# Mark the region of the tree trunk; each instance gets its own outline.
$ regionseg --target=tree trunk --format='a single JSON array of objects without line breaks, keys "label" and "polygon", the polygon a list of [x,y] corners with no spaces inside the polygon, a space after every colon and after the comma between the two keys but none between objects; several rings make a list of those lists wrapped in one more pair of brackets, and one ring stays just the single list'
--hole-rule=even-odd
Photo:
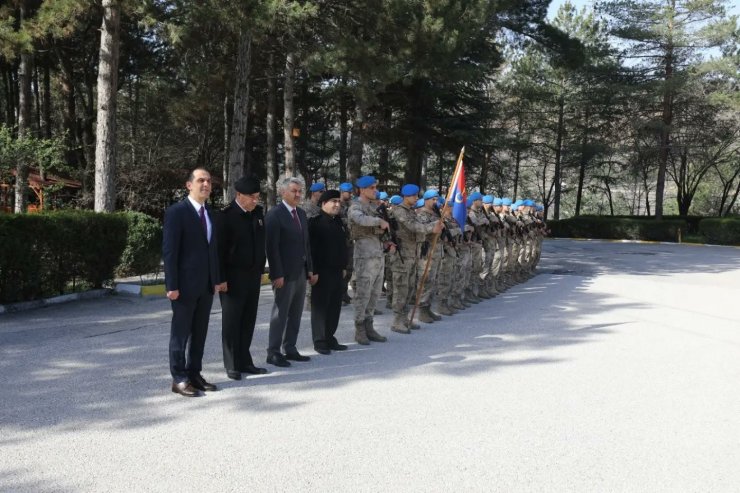
[{"label": "tree trunk", "polygon": [[355,116],[352,123],[352,130],[350,139],[349,154],[347,168],[347,180],[352,183],[361,175],[364,139],[366,111],[365,107],[364,96],[358,94],[356,98],[355,112]]},{"label": "tree trunk", "polygon": [[95,158],[95,188],[94,211],[99,212],[111,212],[115,211],[116,190],[116,102],[118,82],[119,41],[120,19],[120,7],[117,0],[103,0],[103,18],[101,33],[97,87],[98,101]]},{"label": "tree trunk", "polygon": [[13,77],[13,69],[11,65],[0,62],[0,67],[2,67],[2,71],[4,86],[4,92],[6,104],[5,109],[5,121],[7,126],[11,128],[15,126],[15,96],[14,89],[16,86]]},{"label": "tree trunk", "polygon": [[437,155],[437,159],[438,181],[438,189],[441,194],[444,189],[445,185],[444,172],[444,165],[443,152],[438,150]]},{"label": "tree trunk", "polygon": [[[515,157],[514,178],[513,189],[513,193],[512,197],[516,198],[518,191],[518,184],[520,171],[521,159],[521,137],[523,124],[521,112],[519,112],[517,119],[517,137]],[[544,194],[544,187],[543,192]]]},{"label": "tree trunk", "polygon": [[293,131],[295,120],[294,97],[294,84],[296,56],[294,52],[289,52],[286,57],[283,100],[284,98],[284,115],[283,119],[284,145],[285,175],[287,177],[296,176],[295,155]]},{"label": "tree trunk", "polygon": [[250,82],[251,50],[252,41],[250,32],[243,30],[240,34],[237,62],[237,78],[235,86],[234,102],[229,149],[229,158],[228,175],[224,177],[225,203],[233,200],[235,196],[234,183],[244,175],[246,152],[246,142],[249,112]]},{"label": "tree trunk", "polygon": [[33,132],[36,137],[41,136],[41,94],[39,86],[39,74],[37,61],[34,59],[34,65],[32,69],[33,74],[32,79],[33,107],[34,109]]},{"label": "tree trunk", "polygon": [[52,106],[51,99],[51,94],[50,71],[48,56],[43,68],[43,94],[41,102],[42,107],[41,112],[41,136],[46,139],[51,139],[52,135],[51,106]]},{"label": "tree trunk", "polygon": [[[389,139],[384,139],[379,150],[378,163],[378,181],[382,186],[386,187],[388,182],[389,176],[390,150]],[[386,135],[389,135],[392,123],[392,114],[393,116],[392,108],[386,106],[383,111],[383,130]]]},{"label": "tree trunk", "polygon": [[[665,61],[664,93],[662,107],[662,127],[660,133],[660,145],[658,174],[656,186],[655,211],[655,216],[656,220],[662,219],[663,213],[663,206],[666,172],[669,154],[670,138],[671,128],[673,116],[673,90],[671,86],[673,77],[673,46],[670,40],[667,49],[666,47]],[[672,22],[669,22],[668,31],[673,29]],[[674,6],[676,2],[672,2]]]},{"label": "tree trunk", "polygon": [[[31,110],[31,84],[32,56],[30,53],[23,51],[20,56],[20,63],[18,77],[19,86],[18,113],[18,138],[23,139],[31,136],[31,124],[30,120]],[[22,213],[26,211],[27,207],[27,196],[29,167],[29,163],[21,159],[17,164],[16,173],[15,200],[15,213]],[[22,23],[26,15],[26,3],[25,1],[20,4],[20,19]]]},{"label": "tree trunk", "polygon": [[276,107],[277,89],[274,59],[274,54],[270,52],[268,63],[267,86],[266,142],[266,174],[267,178],[266,207],[268,209],[276,203],[277,194],[276,187],[278,174],[277,155],[276,128]]},{"label": "tree trunk", "polygon": [[[351,102],[349,96],[343,91],[340,97],[340,113],[339,117],[340,121],[340,134],[339,157],[339,181],[342,182],[347,179],[347,143],[349,130],[348,129],[348,118],[349,106]],[[346,83],[343,79],[341,87],[346,88]]]},{"label": "tree trunk", "polygon": [[[224,146],[223,150],[222,177],[224,184],[229,183],[228,177],[229,175],[229,157],[231,129],[231,116],[229,111],[230,103],[229,95],[225,93],[223,101],[223,118],[224,122],[223,139]],[[228,198],[229,191],[229,186],[223,186],[222,191],[222,195],[224,203],[230,202]]]},{"label": "tree trunk", "polygon": [[561,162],[562,158],[562,145],[564,133],[564,100],[561,95],[558,102],[558,122],[556,142],[555,157],[554,182],[554,196],[553,217],[556,221],[560,219],[560,207],[562,186],[561,184],[562,166]]},{"label": "tree trunk", "polygon": [[491,156],[490,151],[486,151],[484,154],[480,172],[479,183],[481,193],[486,193],[488,190],[488,176],[490,168],[490,164]]},{"label": "tree trunk", "polygon": [[576,197],[575,214],[576,217],[580,215],[586,167],[588,160],[586,153],[587,152],[589,128],[589,109],[587,106],[584,116],[584,127],[581,144],[581,150],[579,164],[579,172],[577,193]]}]

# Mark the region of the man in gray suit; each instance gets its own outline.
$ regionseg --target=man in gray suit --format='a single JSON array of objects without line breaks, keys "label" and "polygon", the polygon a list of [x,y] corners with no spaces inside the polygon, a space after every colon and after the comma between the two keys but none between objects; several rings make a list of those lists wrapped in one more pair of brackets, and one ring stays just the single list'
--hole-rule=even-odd
[{"label": "man in gray suit", "polygon": [[308,224],[305,212],[298,207],[303,191],[303,182],[297,178],[291,177],[283,180],[279,185],[279,191],[283,201],[269,210],[265,217],[266,251],[274,294],[274,298],[269,331],[267,355],[267,363],[281,367],[291,366],[288,360],[299,361],[307,361],[311,359],[299,353],[296,346],[304,300],[307,279],[312,285],[318,281],[318,275],[313,274],[313,270],[308,233]]}]

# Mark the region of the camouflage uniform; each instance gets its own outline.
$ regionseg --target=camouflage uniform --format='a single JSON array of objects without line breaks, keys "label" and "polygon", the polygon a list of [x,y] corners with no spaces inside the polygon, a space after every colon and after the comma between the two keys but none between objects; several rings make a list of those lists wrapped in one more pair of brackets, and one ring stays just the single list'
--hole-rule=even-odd
[{"label": "camouflage uniform", "polygon": [[458,247],[461,256],[460,267],[460,276],[459,283],[453,284],[454,299],[457,301],[454,307],[464,308],[470,306],[468,302],[469,298],[467,296],[470,283],[472,268],[472,243],[471,238],[474,232],[473,227],[466,223],[464,230],[463,241]]},{"label": "camouflage uniform", "polygon": [[[443,248],[442,243],[438,237],[435,245],[435,233],[430,233],[425,236],[420,253],[419,262],[419,268],[417,274],[417,285],[420,285],[428,255],[429,257],[429,266],[427,277],[425,281],[419,301],[419,320],[426,323],[431,323],[442,318],[431,310],[431,306],[436,288],[438,273],[443,256]],[[435,223],[439,221],[439,216],[433,211],[423,208],[418,210],[417,215],[417,219],[422,223],[433,227]],[[434,243],[434,249],[429,256],[429,250]]]},{"label": "camouflage uniform", "polygon": [[461,230],[457,222],[454,218],[450,217],[444,219],[445,228],[449,231],[452,242],[444,235],[441,237],[444,253],[438,276],[436,297],[437,299],[437,312],[443,315],[452,315],[457,308],[454,299],[454,286],[458,284],[459,280],[458,276],[461,263],[461,257],[457,246],[461,241]]},{"label": "camouflage uniform", "polygon": [[351,236],[351,230],[348,218],[348,213],[351,202],[342,200],[340,207],[340,211],[339,215],[345,227],[345,231],[347,232],[347,238],[346,242],[347,246],[348,262],[347,266],[345,270],[345,275],[343,281],[343,303],[347,305],[350,301],[349,297],[347,293],[349,283],[352,278],[353,270],[354,255],[353,253],[354,243]]},{"label": "camouflage uniform", "polygon": [[490,287],[492,275],[491,274],[491,268],[496,246],[494,234],[491,228],[489,219],[482,205],[476,210],[471,210],[476,216],[479,225],[479,230],[482,235],[484,253],[482,270],[480,276],[481,280],[479,290],[479,296],[486,298],[490,298],[494,295]]},{"label": "camouflage uniform", "polygon": [[392,265],[393,279],[393,298],[392,305],[394,313],[394,319],[392,327],[393,332],[409,333],[409,328],[418,328],[409,321],[409,304],[415,302],[417,273],[417,259],[426,234],[432,231],[434,224],[422,224],[418,219],[415,212],[404,203],[394,207],[392,213],[399,226],[397,233],[400,245],[400,251],[404,261],[395,255]]},{"label": "camouflage uniform", "polygon": [[468,286],[468,298],[475,302],[479,300],[479,294],[483,294],[481,287],[482,282],[481,275],[483,271],[483,237],[484,235],[483,228],[486,224],[473,209],[468,211],[468,218],[475,230],[473,240],[471,243],[472,265],[470,282]]},{"label": "camouflage uniform", "polygon": [[352,238],[354,242],[354,269],[356,276],[356,288],[353,299],[354,310],[355,336],[356,341],[361,344],[366,344],[370,341],[385,342],[386,338],[375,332],[373,325],[373,317],[377,300],[381,292],[385,261],[381,238],[383,231],[380,227],[382,220],[378,215],[376,208],[370,204],[359,200],[353,202],[348,211],[348,221],[350,225]]}]

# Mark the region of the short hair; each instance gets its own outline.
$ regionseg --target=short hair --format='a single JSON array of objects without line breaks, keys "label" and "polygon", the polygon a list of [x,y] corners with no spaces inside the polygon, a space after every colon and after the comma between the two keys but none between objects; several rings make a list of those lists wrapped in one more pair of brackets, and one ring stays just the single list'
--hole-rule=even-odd
[{"label": "short hair", "polygon": [[304,189],[304,181],[297,177],[286,177],[280,181],[277,185],[278,190],[279,194],[281,194],[286,191],[290,184],[295,184]]},{"label": "short hair", "polygon": [[203,167],[197,167],[191,171],[188,177],[187,182],[193,182],[195,179],[194,173],[197,171],[203,171],[207,172],[210,177],[211,173],[208,170]]}]

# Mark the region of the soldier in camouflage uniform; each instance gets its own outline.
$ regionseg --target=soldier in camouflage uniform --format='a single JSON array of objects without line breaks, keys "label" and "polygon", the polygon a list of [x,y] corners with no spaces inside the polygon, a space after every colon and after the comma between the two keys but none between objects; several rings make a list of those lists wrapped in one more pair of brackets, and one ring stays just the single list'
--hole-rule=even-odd
[{"label": "soldier in camouflage uniform", "polygon": [[[420,322],[431,323],[441,320],[441,316],[433,312],[431,307],[435,291],[439,269],[443,256],[443,245],[439,238],[435,238],[436,234],[430,233],[425,236],[420,253],[417,285],[420,284],[428,257],[429,259],[429,266],[426,279],[419,300],[418,314]],[[439,195],[438,190],[427,190],[422,197],[423,205],[417,212],[417,219],[424,224],[431,224],[441,221],[435,209]],[[428,251],[434,246],[434,251]]]},{"label": "soldier in camouflage uniform", "polygon": [[[377,180],[372,176],[363,176],[357,180],[356,184],[360,192],[359,199],[351,204],[348,214],[352,237],[354,241],[354,268],[356,276],[356,289],[353,301],[355,313],[354,319],[355,327],[355,340],[360,344],[367,345],[370,341],[379,342],[385,342],[386,338],[375,331],[373,321],[376,303],[381,291],[384,269],[384,247],[381,238],[391,225],[380,217],[371,197],[375,197]],[[391,250],[395,250],[395,245],[388,243],[385,247]]]},{"label": "soldier in camouflage uniform", "polygon": [[470,282],[467,286],[467,299],[473,303],[481,301],[484,297],[487,298],[481,287],[482,282],[481,275],[483,271],[483,247],[484,233],[483,229],[487,224],[479,217],[475,210],[476,206],[480,207],[483,195],[479,192],[473,192],[468,199],[468,220],[474,231],[471,244],[472,265]]},{"label": "soldier in camouflage uniform", "polygon": [[[390,251],[386,253],[385,276],[384,282],[386,289],[386,308],[392,309],[393,285],[392,265],[394,258],[400,256],[398,251],[391,253]],[[395,195],[389,198],[389,207],[387,210],[392,220],[392,214],[393,208],[400,205],[403,201],[402,197],[399,195]],[[394,234],[396,233],[397,224],[394,219],[391,224]]]},{"label": "soldier in camouflage uniform", "polygon": [[351,304],[351,300],[348,294],[348,286],[353,274],[353,241],[351,237],[348,219],[348,213],[352,200],[353,185],[347,181],[339,185],[341,203],[340,212],[340,216],[347,232],[347,242],[348,264],[345,270],[345,275],[343,281],[343,305]]},{"label": "soldier in camouflage uniform", "polygon": [[405,184],[401,190],[403,201],[401,205],[394,207],[393,215],[399,226],[397,233],[400,245],[397,246],[404,261],[394,257],[392,268],[393,274],[393,304],[394,318],[391,329],[396,332],[410,334],[409,328],[419,328],[409,319],[409,304],[415,302],[417,275],[417,262],[422,244],[426,235],[430,233],[439,233],[443,228],[443,224],[439,222],[424,224],[420,223],[412,208],[416,202],[416,198],[419,192],[419,186],[412,184]]},{"label": "soldier in camouflage uniform", "polygon": [[456,220],[452,217],[452,200],[442,209],[443,219],[446,228],[450,235],[444,234],[440,239],[443,245],[444,253],[438,276],[437,291],[437,312],[443,315],[452,315],[459,309],[465,308],[461,305],[458,305],[455,295],[455,287],[460,281],[459,276],[461,264],[461,258],[458,246],[462,241],[462,233],[459,225]]},{"label": "soldier in camouflage uniform", "polygon": [[491,293],[489,289],[490,279],[490,272],[495,249],[495,237],[490,225],[489,219],[484,211],[483,202],[484,197],[481,194],[480,199],[474,200],[470,212],[474,217],[473,222],[478,226],[478,230],[482,238],[483,253],[482,260],[482,268],[479,276],[480,280],[478,295],[481,298],[488,299],[493,297],[495,293]]},{"label": "soldier in camouflage uniform", "polygon": [[507,288],[505,281],[505,272],[504,268],[507,257],[507,243],[508,227],[501,218],[503,201],[502,198],[494,198],[493,205],[490,216],[498,222],[497,249],[493,264],[494,273],[497,291],[502,292]]},{"label": "soldier in camouflage uniform", "polygon": [[485,195],[483,201],[483,206],[482,211],[486,217],[489,223],[489,232],[491,240],[491,262],[489,266],[489,270],[486,276],[487,286],[489,293],[496,297],[504,288],[500,288],[500,277],[501,263],[503,252],[501,241],[503,225],[493,209],[493,204],[496,199],[491,195]]}]

